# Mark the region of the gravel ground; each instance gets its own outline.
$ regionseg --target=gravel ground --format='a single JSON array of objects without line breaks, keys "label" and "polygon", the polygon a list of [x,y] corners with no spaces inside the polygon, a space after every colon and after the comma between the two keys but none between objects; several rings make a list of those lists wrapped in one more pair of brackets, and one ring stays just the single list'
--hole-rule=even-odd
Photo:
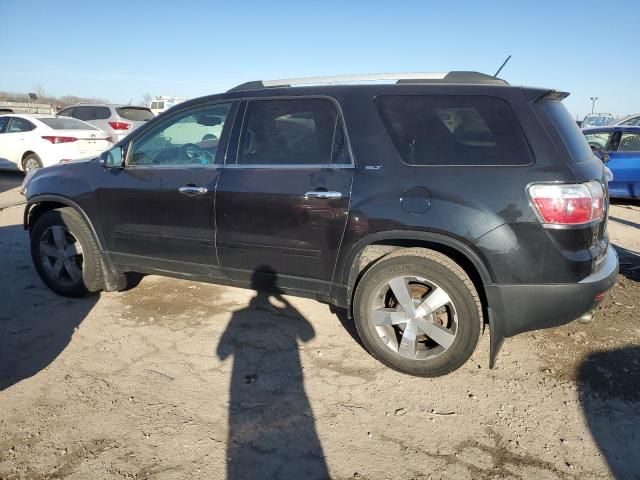
[{"label": "gravel ground", "polygon": [[[0,212],[0,479],[33,479],[170,479],[265,478],[454,479],[525,478],[545,479],[640,478],[640,203],[620,202],[611,208],[610,234],[621,255],[623,271],[615,288],[590,325],[572,324],[557,329],[521,335],[505,342],[495,370],[488,370],[488,331],[484,334],[473,358],[457,372],[439,379],[412,378],[391,371],[373,360],[353,337],[353,326],[340,314],[333,314],[327,306],[308,299],[268,296],[251,291],[149,276],[129,291],[76,300],[57,297],[42,284],[30,263],[27,234],[21,229],[22,207],[8,207]],[[0,173],[0,206],[21,199],[14,188],[21,177]],[[258,468],[259,475],[247,474],[250,463]]]}]

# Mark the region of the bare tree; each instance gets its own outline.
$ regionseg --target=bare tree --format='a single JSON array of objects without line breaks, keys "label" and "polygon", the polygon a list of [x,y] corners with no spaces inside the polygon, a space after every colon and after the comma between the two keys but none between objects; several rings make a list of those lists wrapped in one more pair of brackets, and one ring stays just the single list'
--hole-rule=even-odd
[{"label": "bare tree", "polygon": [[38,99],[41,99],[46,97],[46,95],[43,85],[38,83],[34,86],[33,87],[33,93],[35,93],[37,95]]},{"label": "bare tree", "polygon": [[151,94],[147,93],[145,93],[141,98],[141,105],[144,106],[149,106],[152,100],[152,98]]}]

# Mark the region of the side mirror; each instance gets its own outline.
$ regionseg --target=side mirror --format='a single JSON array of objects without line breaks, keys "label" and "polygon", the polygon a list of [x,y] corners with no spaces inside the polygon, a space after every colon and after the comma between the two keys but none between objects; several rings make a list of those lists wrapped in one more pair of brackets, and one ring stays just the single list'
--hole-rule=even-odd
[{"label": "side mirror", "polygon": [[99,162],[101,166],[109,168],[122,168],[124,164],[124,150],[122,146],[118,146],[113,148],[102,153],[99,158]]}]

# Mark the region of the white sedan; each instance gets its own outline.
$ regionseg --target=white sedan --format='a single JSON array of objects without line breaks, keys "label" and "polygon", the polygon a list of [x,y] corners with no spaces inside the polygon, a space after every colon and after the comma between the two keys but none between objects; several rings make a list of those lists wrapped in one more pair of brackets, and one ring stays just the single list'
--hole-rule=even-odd
[{"label": "white sedan", "polygon": [[112,146],[112,139],[105,132],[77,119],[44,115],[31,115],[10,114],[0,116],[0,168],[18,169],[27,172],[32,169],[44,167],[67,161],[75,160],[87,157],[95,157]]}]

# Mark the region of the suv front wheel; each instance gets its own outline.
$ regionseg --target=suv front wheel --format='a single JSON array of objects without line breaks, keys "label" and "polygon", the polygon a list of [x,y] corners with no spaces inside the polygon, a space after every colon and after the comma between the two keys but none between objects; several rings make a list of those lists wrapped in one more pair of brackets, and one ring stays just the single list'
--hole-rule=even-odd
[{"label": "suv front wheel", "polygon": [[70,297],[79,297],[89,293],[94,293],[102,290],[102,272],[98,249],[90,229],[81,216],[73,208],[62,208],[46,212],[36,220],[31,231],[31,254],[36,270],[46,285],[57,294]]},{"label": "suv front wheel", "polygon": [[463,365],[473,353],[478,341],[482,319],[480,300],[471,280],[463,269],[448,257],[438,252],[425,249],[411,248],[396,251],[384,257],[366,271],[357,286],[354,298],[353,311],[357,330],[365,346],[372,355],[386,365],[398,371],[415,376],[434,377],[447,374]]}]

